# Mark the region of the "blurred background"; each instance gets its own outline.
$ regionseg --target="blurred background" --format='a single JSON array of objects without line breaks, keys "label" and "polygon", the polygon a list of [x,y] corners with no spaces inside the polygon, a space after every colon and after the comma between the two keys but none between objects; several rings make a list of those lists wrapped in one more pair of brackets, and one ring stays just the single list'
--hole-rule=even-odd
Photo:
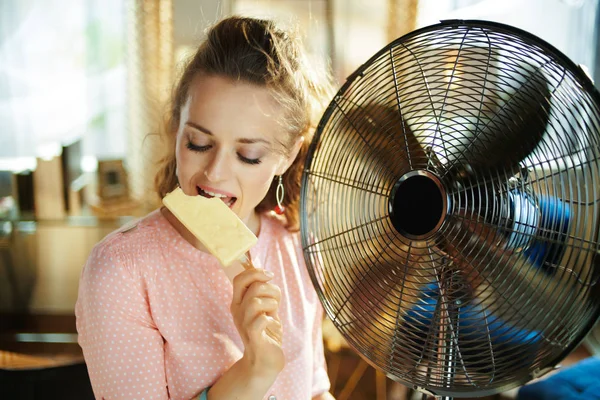
[{"label": "blurred background", "polygon": [[[59,390],[60,375],[42,375],[62,367],[72,386],[79,381],[85,391],[86,372],[77,342],[74,317],[79,275],[91,248],[109,232],[159,206],[153,187],[153,176],[162,145],[157,135],[165,119],[166,103],[181,66],[203,38],[205,29],[225,15],[236,14],[274,18],[281,24],[299,24],[314,63],[332,71],[338,88],[348,75],[389,42],[413,30],[446,19],[483,19],[505,23],[524,29],[551,43],[584,69],[595,82],[600,82],[600,5],[598,0],[163,0],[1,0],[0,13],[0,371],[36,371],[36,381],[47,390]],[[329,324],[324,327],[332,392],[340,399],[403,399],[413,397],[410,391],[375,372],[347,348]],[[572,356],[579,359],[592,353],[598,341],[593,335]],[[28,392],[17,398],[35,398],[41,391],[29,380]],[[4,389],[7,381],[0,379],[0,398]]]}]

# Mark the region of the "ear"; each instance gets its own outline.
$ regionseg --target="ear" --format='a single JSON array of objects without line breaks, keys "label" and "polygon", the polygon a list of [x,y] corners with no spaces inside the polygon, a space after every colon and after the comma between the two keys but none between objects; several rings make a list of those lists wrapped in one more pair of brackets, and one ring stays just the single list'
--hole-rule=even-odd
[{"label": "ear", "polygon": [[289,168],[292,164],[296,158],[298,154],[301,149],[304,142],[304,137],[300,136],[296,141],[289,155],[281,164],[276,171],[276,175],[283,175]]}]

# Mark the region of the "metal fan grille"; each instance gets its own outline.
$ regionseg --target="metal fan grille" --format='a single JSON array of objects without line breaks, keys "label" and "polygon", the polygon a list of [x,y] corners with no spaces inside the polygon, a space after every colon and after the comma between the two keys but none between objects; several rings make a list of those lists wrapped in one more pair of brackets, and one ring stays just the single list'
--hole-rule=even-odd
[{"label": "metal fan grille", "polygon": [[440,395],[475,396],[498,392],[521,384],[559,362],[583,337],[599,315],[598,218],[600,101],[590,82],[565,56],[532,35],[503,25],[477,21],[449,21],[414,32],[389,44],[354,73],[334,98],[321,121],[310,148],[303,179],[301,232],[307,266],[328,316],[352,346],[371,364],[397,381]]}]

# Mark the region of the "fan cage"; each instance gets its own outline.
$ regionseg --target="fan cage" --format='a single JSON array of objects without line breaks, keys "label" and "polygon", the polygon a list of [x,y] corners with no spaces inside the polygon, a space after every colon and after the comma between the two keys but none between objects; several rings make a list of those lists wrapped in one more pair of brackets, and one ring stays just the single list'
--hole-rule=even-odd
[{"label": "fan cage", "polygon": [[[310,147],[302,180],[301,233],[304,253],[310,276],[328,316],[347,341],[365,360],[391,378],[430,393],[448,396],[482,396],[517,387],[553,367],[581,341],[600,315],[597,258],[600,103],[598,93],[584,73],[556,49],[535,36],[509,26],[481,21],[448,21],[404,35],[381,50],[348,78],[323,115]],[[419,190],[424,175],[438,178],[442,202],[432,201]],[[549,92],[542,97],[540,109],[527,98],[541,89],[530,77],[542,76]],[[546,122],[541,138],[519,129],[519,125]],[[429,211],[441,217],[412,236],[414,221],[426,220]],[[416,187],[401,186],[410,199],[392,201],[403,179]]]}]

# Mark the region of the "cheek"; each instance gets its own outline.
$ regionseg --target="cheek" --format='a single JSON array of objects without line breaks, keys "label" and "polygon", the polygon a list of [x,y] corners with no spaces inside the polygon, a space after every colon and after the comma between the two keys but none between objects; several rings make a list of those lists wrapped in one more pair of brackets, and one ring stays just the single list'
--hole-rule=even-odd
[{"label": "cheek", "polygon": [[182,151],[176,151],[176,156],[177,174],[180,179],[181,180],[186,174],[190,164],[189,159],[189,155]]},{"label": "cheek", "polygon": [[274,174],[273,168],[266,168],[260,171],[253,171],[249,173],[247,179],[244,179],[244,185],[247,193],[251,193],[253,198],[254,198],[259,202],[262,200],[268,191],[273,180]]},{"label": "cheek", "polygon": [[202,168],[199,158],[193,156],[195,155],[186,149],[181,149],[178,147],[176,151],[176,174],[180,185],[186,194],[195,194],[195,186],[191,182],[193,178],[198,172],[198,170]]}]

